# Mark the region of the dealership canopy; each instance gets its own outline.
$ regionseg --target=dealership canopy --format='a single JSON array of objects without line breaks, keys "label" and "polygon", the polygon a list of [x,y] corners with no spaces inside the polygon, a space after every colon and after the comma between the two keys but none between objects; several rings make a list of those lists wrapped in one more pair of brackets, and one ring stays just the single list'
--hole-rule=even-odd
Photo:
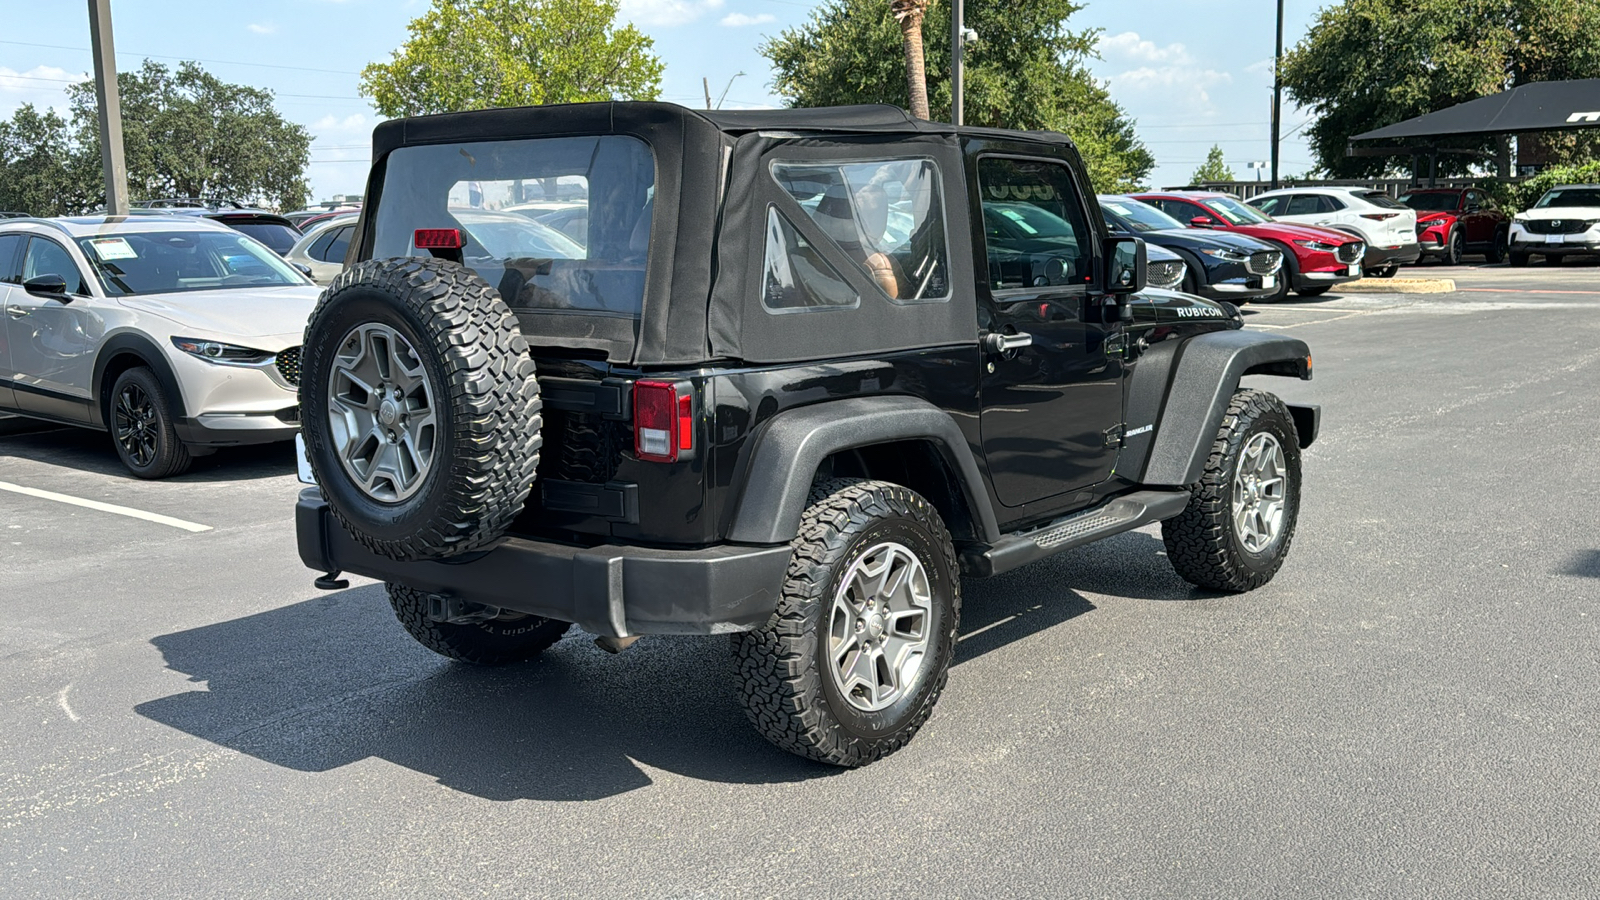
[{"label": "dealership canopy", "polygon": [[1354,136],[1350,140],[1384,140],[1547,131],[1600,126],[1600,78],[1525,84],[1491,96],[1480,98]]}]

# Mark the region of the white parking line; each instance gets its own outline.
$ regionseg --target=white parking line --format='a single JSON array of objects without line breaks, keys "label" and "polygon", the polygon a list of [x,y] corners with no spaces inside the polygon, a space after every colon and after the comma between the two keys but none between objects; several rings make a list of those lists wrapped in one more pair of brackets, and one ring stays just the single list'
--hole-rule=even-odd
[{"label": "white parking line", "polygon": [[1,490],[125,516],[165,525],[196,533],[212,530],[211,526],[199,524],[163,515],[130,508],[22,486],[0,480]]}]

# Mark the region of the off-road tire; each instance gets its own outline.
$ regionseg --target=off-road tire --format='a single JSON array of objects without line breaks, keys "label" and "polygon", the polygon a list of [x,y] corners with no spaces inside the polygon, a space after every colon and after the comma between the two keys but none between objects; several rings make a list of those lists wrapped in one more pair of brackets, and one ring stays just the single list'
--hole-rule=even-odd
[{"label": "off-road tire", "polygon": [[[137,366],[123,371],[113,382],[106,404],[106,423],[110,431],[114,448],[125,467],[138,478],[153,480],[175,476],[190,470],[194,459],[184,443],[179,439],[174,426],[171,401],[160,381],[149,367]],[[154,453],[150,460],[140,465],[118,439],[117,403],[125,388],[132,386],[142,391],[148,399],[153,413]]]},{"label": "off-road tire", "polygon": [[1299,289],[1295,292],[1298,296],[1306,298],[1311,298],[1323,295],[1330,290],[1330,286],[1320,286],[1316,287],[1310,287]]},{"label": "off-road tire", "polygon": [[1508,262],[1511,267],[1516,268],[1526,267],[1529,263],[1530,254],[1514,252],[1508,253]]},{"label": "off-road tire", "polygon": [[[1297,432],[1291,415],[1281,400],[1269,392],[1243,388],[1233,395],[1210,451],[1200,481],[1191,486],[1191,499],[1183,513],[1162,523],[1162,534],[1170,563],[1182,578],[1200,587],[1226,592],[1243,592],[1263,586],[1275,576],[1290,549],[1298,517],[1301,462]],[[1260,554],[1247,551],[1236,536],[1230,514],[1235,474],[1241,452],[1251,437],[1264,430],[1272,433],[1282,447],[1287,473],[1282,529],[1277,539]]]},{"label": "off-road tire", "polygon": [[[362,262],[338,275],[321,296],[305,331],[300,399],[307,454],[331,511],[356,541],[378,555],[402,561],[440,558],[483,549],[497,542],[523,508],[535,480],[541,442],[541,406],[534,364],[515,317],[496,290],[467,267],[439,259],[397,258]],[[373,499],[354,483],[339,461],[328,435],[329,378],[338,344],[355,326],[375,322],[390,326],[412,343],[431,383],[438,420],[434,462],[423,484],[410,496],[394,504]]]},{"label": "off-road tire", "polygon": [[428,593],[390,582],[386,587],[389,599],[399,622],[412,637],[425,647],[445,657],[474,665],[490,667],[522,662],[537,656],[558,641],[570,627],[569,623],[523,614],[511,614],[474,624],[455,624],[430,620],[428,616]]},{"label": "off-road tire", "polygon": [[[866,765],[904,747],[928,718],[945,684],[959,624],[961,580],[950,535],[935,509],[920,495],[900,485],[879,481],[833,479],[814,486],[797,535],[779,606],[765,627],[731,636],[742,703],[756,730],[778,747],[822,763],[850,767]],[[928,574],[932,604],[928,651],[913,689],[887,708],[873,714],[857,710],[842,698],[832,676],[819,666],[827,645],[828,616],[840,581],[855,560],[878,542],[891,537],[915,552]]]}]

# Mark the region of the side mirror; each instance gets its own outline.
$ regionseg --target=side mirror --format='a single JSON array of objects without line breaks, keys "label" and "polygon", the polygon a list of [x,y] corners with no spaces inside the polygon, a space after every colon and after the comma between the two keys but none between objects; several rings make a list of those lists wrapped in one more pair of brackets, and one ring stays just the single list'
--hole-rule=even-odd
[{"label": "side mirror", "polygon": [[310,266],[305,264],[296,262],[297,263],[291,263],[292,267],[303,275],[308,278],[312,278],[313,274],[313,271]]},{"label": "side mirror", "polygon": [[67,286],[64,278],[58,274],[42,274],[24,282],[23,287],[27,293],[39,296],[51,297],[68,301]]},{"label": "side mirror", "polygon": [[1208,216],[1196,216],[1191,219],[1189,223],[1190,227],[1203,228],[1208,228],[1213,227],[1217,224],[1215,220]]},{"label": "side mirror", "polygon": [[1147,276],[1147,252],[1145,243],[1142,239],[1134,237],[1108,237],[1103,245],[1104,278],[1100,289],[1107,294],[1122,295],[1136,293],[1145,289]]}]

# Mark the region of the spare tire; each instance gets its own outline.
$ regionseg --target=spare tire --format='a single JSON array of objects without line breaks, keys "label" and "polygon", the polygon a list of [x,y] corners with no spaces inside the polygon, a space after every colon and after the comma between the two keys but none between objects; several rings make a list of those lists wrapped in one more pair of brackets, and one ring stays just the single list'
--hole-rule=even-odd
[{"label": "spare tire", "polygon": [[311,466],[333,514],[357,542],[381,556],[404,561],[441,558],[483,549],[500,539],[522,509],[533,485],[541,441],[541,405],[534,365],[516,319],[497,291],[472,271],[456,263],[425,257],[365,261],[341,273],[324,291],[310,317],[303,344],[300,395],[303,433]]}]

